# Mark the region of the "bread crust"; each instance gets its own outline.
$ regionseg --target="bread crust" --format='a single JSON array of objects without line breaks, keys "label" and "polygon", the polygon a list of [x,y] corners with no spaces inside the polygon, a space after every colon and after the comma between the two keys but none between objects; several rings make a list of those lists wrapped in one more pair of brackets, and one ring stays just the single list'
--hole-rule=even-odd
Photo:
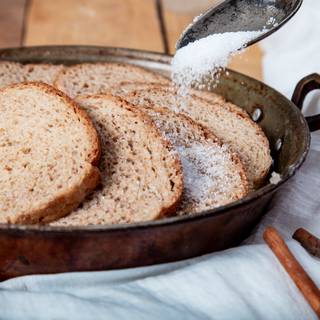
[{"label": "bread crust", "polygon": [[62,92],[51,86],[41,82],[26,82],[24,83],[14,84],[0,89],[0,94],[9,89],[32,88],[39,89],[62,100],[63,103],[74,111],[81,119],[84,123],[88,136],[90,136],[92,143],[92,149],[88,153],[87,159],[88,167],[86,174],[80,184],[71,187],[65,190],[63,194],[57,195],[56,198],[41,207],[28,212],[22,213],[15,217],[7,217],[7,223],[27,224],[42,223],[46,223],[67,215],[81,203],[85,196],[92,192],[98,184],[100,180],[100,173],[97,167],[100,157],[101,149],[98,135],[92,122],[87,113],[83,110],[72,100]]}]

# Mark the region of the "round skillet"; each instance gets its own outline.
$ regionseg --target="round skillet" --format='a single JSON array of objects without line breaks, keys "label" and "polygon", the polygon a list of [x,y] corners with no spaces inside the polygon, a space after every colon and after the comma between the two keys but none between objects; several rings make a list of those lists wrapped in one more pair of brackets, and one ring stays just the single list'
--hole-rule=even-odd
[{"label": "round skillet", "polygon": [[[302,164],[308,152],[310,140],[310,131],[320,129],[320,115],[304,118],[300,111],[305,97],[309,91],[320,87],[320,75],[313,74],[301,80],[297,86],[291,102],[277,91],[258,81],[229,69],[222,77],[216,91],[230,101],[244,108],[261,126],[269,139],[274,161],[273,170],[281,174],[281,181],[276,185],[268,184],[241,200],[219,208],[184,217],[175,217],[156,221],[126,225],[102,226],[92,226],[75,228],[64,228],[40,226],[0,225],[0,279],[29,274],[98,270],[133,267],[180,260],[235,246],[248,236],[265,212],[271,197],[286,181],[290,179]],[[24,63],[31,62],[38,62],[71,64],[83,62],[114,61],[133,63],[167,74],[171,57],[156,53],[115,48],[79,46],[55,46],[53,47],[36,47],[0,50],[0,60],[10,60]]]}]

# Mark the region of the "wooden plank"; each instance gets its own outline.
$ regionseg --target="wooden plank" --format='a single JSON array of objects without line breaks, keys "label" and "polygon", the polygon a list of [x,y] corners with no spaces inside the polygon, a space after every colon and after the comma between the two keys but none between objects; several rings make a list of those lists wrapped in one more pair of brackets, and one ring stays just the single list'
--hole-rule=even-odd
[{"label": "wooden plank", "polygon": [[174,54],[176,49],[176,43],[185,27],[189,25],[192,20],[192,17],[188,14],[182,14],[176,13],[170,10],[164,9],[164,17],[167,37],[169,50],[170,54]]},{"label": "wooden plank", "polygon": [[0,47],[11,47],[20,46],[22,42],[23,34],[24,13],[25,9],[26,0],[1,0],[0,3]]},{"label": "wooden plank", "polygon": [[169,46],[169,50],[171,54],[174,54],[176,41],[178,40],[183,30],[192,22],[193,18],[206,10],[213,5],[214,0],[199,0],[195,1],[175,0],[162,0],[164,13],[164,17],[166,28]]},{"label": "wooden plank", "polygon": [[157,15],[155,0],[55,0],[32,0],[27,21],[27,27],[25,45],[32,45],[61,44],[77,44],[100,45],[116,46],[158,51],[163,51],[163,45]]},{"label": "wooden plank", "polygon": [[[194,1],[189,3],[183,0],[162,0],[163,2],[164,17],[169,45],[169,50],[171,54],[174,54],[176,41],[178,40],[182,31],[192,22],[193,18],[213,5],[213,0],[202,0]],[[263,78],[262,69],[262,51],[258,45],[254,45],[232,59],[229,65],[230,68],[238,71],[260,80]]]},{"label": "wooden plank", "polygon": [[262,50],[258,44],[249,47],[242,53],[233,57],[230,62],[228,66],[229,68],[240,72],[259,80],[263,80],[263,75],[262,62],[263,54]]}]

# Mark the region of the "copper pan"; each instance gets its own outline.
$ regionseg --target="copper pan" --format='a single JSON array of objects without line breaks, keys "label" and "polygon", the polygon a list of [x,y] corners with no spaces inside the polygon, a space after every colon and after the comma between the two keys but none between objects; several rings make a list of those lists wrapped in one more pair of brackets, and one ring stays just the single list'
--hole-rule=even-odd
[{"label": "copper pan", "polygon": [[[320,88],[320,76],[313,74],[303,79],[298,85],[291,101],[263,83],[239,73],[229,70],[223,76],[215,91],[221,94],[228,100],[244,108],[261,126],[269,139],[274,161],[274,170],[280,173],[282,178],[278,185],[268,184],[241,200],[219,208],[184,217],[174,217],[161,220],[127,225],[75,227],[69,228],[40,226],[0,225],[0,280],[23,275],[75,271],[104,270],[142,266],[180,260],[235,246],[248,236],[264,214],[272,196],[287,181],[292,177],[304,161],[309,149],[310,131],[320,129],[320,115],[304,118],[300,111],[305,97],[309,91]],[[115,48],[80,46],[53,46],[6,49],[0,50],[0,60],[9,60],[21,62],[43,62],[72,64],[82,62],[113,61],[132,63],[168,74],[171,57],[156,53]]]}]

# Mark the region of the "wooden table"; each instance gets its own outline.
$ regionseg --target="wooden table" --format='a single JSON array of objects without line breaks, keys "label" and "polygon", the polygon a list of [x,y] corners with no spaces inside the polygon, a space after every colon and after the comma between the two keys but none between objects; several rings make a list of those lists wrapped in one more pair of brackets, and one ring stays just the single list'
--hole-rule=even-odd
[{"label": "wooden table", "polygon": [[[171,53],[175,53],[175,44],[182,30],[191,22],[194,17],[214,3],[215,0],[88,0],[0,0],[0,47],[8,47],[59,44],[80,44],[114,46],[125,47]],[[263,54],[257,45],[250,48],[244,53],[234,58],[231,63],[230,67],[258,79],[262,79],[261,59]]]}]

